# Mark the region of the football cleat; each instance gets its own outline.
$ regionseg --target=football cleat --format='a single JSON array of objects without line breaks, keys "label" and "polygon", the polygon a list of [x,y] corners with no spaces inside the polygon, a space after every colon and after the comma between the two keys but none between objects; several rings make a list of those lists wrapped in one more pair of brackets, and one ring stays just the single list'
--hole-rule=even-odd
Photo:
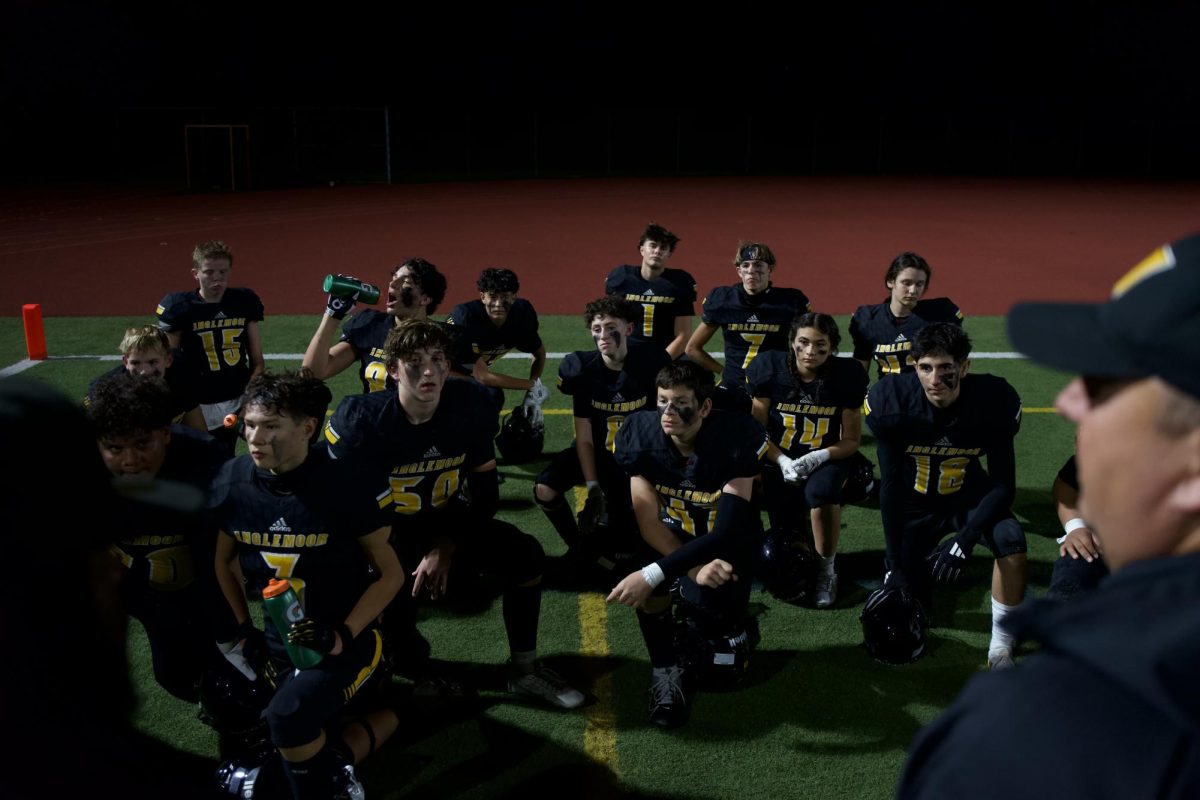
[{"label": "football cleat", "polygon": [[999,671],[1009,669],[1015,666],[1015,662],[1011,650],[1007,649],[1001,649],[988,652],[988,670]]},{"label": "football cleat", "polygon": [[552,706],[567,709],[577,708],[585,702],[586,698],[582,693],[572,687],[557,673],[537,662],[532,672],[521,675],[511,670],[507,686],[510,692],[517,695],[539,700]]},{"label": "football cleat", "polygon": [[682,667],[677,665],[665,668],[653,668],[650,688],[649,717],[651,724],[664,729],[677,728],[686,723],[690,715],[691,698],[685,687],[686,676]]},{"label": "football cleat", "polygon": [[819,609],[824,609],[832,607],[836,601],[838,582],[837,574],[833,572],[818,572],[815,583],[815,590],[814,594],[815,606]]}]

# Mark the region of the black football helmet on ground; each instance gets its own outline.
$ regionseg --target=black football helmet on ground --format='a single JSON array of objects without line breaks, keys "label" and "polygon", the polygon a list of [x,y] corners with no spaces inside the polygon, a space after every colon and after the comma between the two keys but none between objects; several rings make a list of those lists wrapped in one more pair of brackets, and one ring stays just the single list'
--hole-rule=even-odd
[{"label": "black football helmet on ground", "polygon": [[544,439],[544,424],[532,422],[528,417],[524,405],[518,405],[513,410],[505,422],[496,438],[496,446],[505,462],[513,464],[526,463],[535,459],[543,453]]},{"label": "black football helmet on ground", "polygon": [[926,647],[929,623],[923,606],[905,586],[885,586],[875,589],[868,598],[860,615],[866,649],[875,660],[883,663],[897,665],[915,662],[923,655]]},{"label": "black football helmet on ground", "polygon": [[861,503],[878,494],[878,484],[874,475],[874,464],[860,452],[856,452],[851,458],[850,468],[851,473],[843,486],[841,494],[841,500],[843,504],[856,504]]},{"label": "black football helmet on ground", "polygon": [[702,609],[684,601],[675,603],[676,635],[676,647],[685,669],[696,676],[699,688],[709,691],[727,691],[735,688],[742,682],[749,668],[751,654],[761,640],[757,619],[749,617],[733,622],[716,620]]},{"label": "black football helmet on ground", "polygon": [[232,667],[222,663],[214,666],[202,676],[199,689],[199,719],[218,732],[218,751],[223,759],[237,758],[244,763],[261,763],[269,752],[274,752],[267,723],[261,716],[275,691],[265,678],[249,681]]},{"label": "black football helmet on ground", "polygon": [[817,563],[816,555],[806,547],[799,546],[800,535],[796,532],[772,528],[767,533],[761,551],[761,562],[758,574],[765,588],[775,597],[784,602],[795,604],[803,604],[812,600]]}]

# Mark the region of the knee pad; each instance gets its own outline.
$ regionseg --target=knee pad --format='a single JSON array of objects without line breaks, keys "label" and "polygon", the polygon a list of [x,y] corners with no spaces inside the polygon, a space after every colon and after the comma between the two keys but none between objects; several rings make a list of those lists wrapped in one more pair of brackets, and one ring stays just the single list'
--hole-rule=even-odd
[{"label": "knee pad", "polygon": [[1026,553],[1027,547],[1025,535],[1020,525],[1015,518],[1009,517],[1000,521],[992,528],[991,535],[994,555],[998,558]]}]

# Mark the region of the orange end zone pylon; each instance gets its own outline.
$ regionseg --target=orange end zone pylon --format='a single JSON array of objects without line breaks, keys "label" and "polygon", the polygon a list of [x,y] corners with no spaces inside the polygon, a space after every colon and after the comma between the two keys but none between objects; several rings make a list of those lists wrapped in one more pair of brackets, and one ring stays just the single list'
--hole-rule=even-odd
[{"label": "orange end zone pylon", "polygon": [[45,360],[47,356],[47,349],[40,304],[24,304],[22,310],[28,358],[32,360]]}]

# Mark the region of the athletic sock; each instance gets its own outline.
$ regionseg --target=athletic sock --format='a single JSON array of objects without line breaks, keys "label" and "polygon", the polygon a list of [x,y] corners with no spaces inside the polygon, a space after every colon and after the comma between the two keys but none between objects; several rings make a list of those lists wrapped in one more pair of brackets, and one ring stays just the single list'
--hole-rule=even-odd
[{"label": "athletic sock", "polygon": [[536,651],[537,636],[542,590],[540,585],[532,586],[515,586],[505,591],[502,600],[502,613],[511,653]]},{"label": "athletic sock", "polygon": [[650,614],[639,610],[636,614],[646,645],[651,665],[656,668],[664,668],[674,666],[677,661],[674,645],[674,623],[669,607],[659,614]]},{"label": "athletic sock", "polygon": [[1015,638],[1003,628],[1003,620],[1012,612],[1017,609],[1020,605],[1005,605],[992,596],[991,600],[992,612],[992,630],[989,648],[989,657],[1002,651],[1007,651],[1011,654],[1015,644]]},{"label": "athletic sock", "polygon": [[827,575],[831,575],[835,573],[835,565],[836,553],[827,557],[818,555],[821,572]]},{"label": "athletic sock", "polygon": [[580,539],[580,532],[574,516],[564,497],[560,496],[549,503],[543,503],[535,497],[535,500],[565,544],[569,547],[573,547],[577,545]]}]

